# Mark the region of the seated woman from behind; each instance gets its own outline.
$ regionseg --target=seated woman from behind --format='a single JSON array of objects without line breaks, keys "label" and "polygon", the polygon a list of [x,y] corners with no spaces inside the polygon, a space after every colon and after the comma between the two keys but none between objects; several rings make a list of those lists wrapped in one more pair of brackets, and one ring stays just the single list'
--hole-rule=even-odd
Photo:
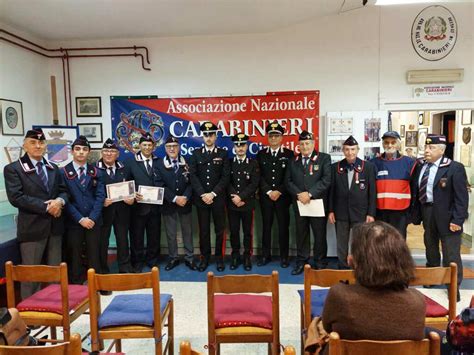
[{"label": "seated woman from behind", "polygon": [[356,281],[355,285],[339,284],[331,287],[324,305],[322,317],[324,329],[329,333],[333,331],[339,333],[341,339],[358,340],[362,339],[379,340],[420,340],[424,338],[425,313],[425,303],[423,295],[417,290],[408,288],[409,283],[414,277],[414,262],[406,243],[403,238],[395,228],[383,222],[374,222],[357,226],[353,230],[353,237],[351,246],[352,252],[348,259],[350,265],[354,270]]}]

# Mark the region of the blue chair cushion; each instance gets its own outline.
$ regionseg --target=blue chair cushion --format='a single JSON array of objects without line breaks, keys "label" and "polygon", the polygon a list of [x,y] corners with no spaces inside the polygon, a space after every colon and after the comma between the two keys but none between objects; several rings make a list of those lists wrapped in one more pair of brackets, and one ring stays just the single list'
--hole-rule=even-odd
[{"label": "blue chair cushion", "polygon": [[[153,326],[154,322],[153,315],[153,294],[131,294],[129,295],[121,295],[115,296],[111,302],[99,317],[98,322],[99,329],[107,327],[115,326],[136,325]],[[162,315],[168,303],[173,296],[169,294],[160,294],[160,312]]]},{"label": "blue chair cushion", "polygon": [[[329,291],[329,289],[312,289],[311,292],[311,318],[313,318],[317,316],[321,316],[324,305],[325,300]],[[304,290],[298,290],[301,300],[302,303],[304,303]]]}]

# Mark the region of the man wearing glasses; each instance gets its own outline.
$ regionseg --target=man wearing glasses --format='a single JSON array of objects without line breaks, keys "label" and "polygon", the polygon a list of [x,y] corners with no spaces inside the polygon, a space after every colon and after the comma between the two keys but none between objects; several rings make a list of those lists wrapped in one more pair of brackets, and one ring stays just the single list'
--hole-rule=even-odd
[{"label": "man wearing glasses", "polygon": [[[103,219],[103,223],[101,228],[100,247],[100,261],[102,273],[109,273],[107,261],[110,233],[113,225],[117,248],[117,257],[118,269],[120,273],[128,273],[132,272],[130,261],[129,250],[128,232],[130,221],[130,207],[134,202],[133,198],[113,203],[111,199],[105,197],[104,206],[102,211]],[[118,148],[113,140],[109,138],[105,142],[102,148],[101,158],[96,165],[103,173],[105,185],[123,182],[129,180],[124,164],[118,160],[119,156],[119,152]]]},{"label": "man wearing glasses", "polygon": [[193,270],[197,269],[194,259],[193,234],[192,231],[192,204],[191,199],[192,193],[192,189],[190,181],[188,165],[184,158],[180,154],[180,145],[178,139],[170,135],[165,142],[166,157],[158,163],[158,175],[164,186],[164,202],[162,212],[167,237],[169,260],[165,268],[168,271],[179,265],[177,236],[178,222],[181,224],[181,231],[185,253],[185,264],[189,269]]},{"label": "man wearing glasses", "polygon": [[225,202],[226,190],[230,176],[229,161],[226,150],[216,147],[215,143],[217,138],[217,133],[218,129],[216,125],[210,122],[204,122],[200,127],[203,137],[204,143],[204,147],[194,150],[193,154],[190,159],[189,169],[193,191],[193,199],[197,209],[199,224],[199,235],[201,255],[201,261],[197,269],[202,272],[206,270],[208,266],[211,253],[210,230],[211,213],[213,218],[216,238],[215,247],[215,253],[217,270],[221,272],[225,269],[223,258],[225,251],[225,242],[224,238],[225,228]]}]

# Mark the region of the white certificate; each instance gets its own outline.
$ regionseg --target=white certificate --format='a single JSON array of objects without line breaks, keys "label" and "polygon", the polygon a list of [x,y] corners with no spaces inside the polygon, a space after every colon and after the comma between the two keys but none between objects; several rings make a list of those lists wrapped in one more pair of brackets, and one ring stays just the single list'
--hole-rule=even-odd
[{"label": "white certificate", "polygon": [[297,201],[298,208],[300,216],[305,217],[325,217],[324,204],[322,199],[312,199],[309,204],[304,204],[299,201]]},{"label": "white certificate", "polygon": [[139,203],[156,204],[161,205],[163,204],[164,194],[164,188],[162,187],[148,186],[139,185],[138,189],[138,193],[142,195],[143,199],[140,201],[136,201]]},{"label": "white certificate", "polygon": [[106,185],[107,194],[107,198],[111,199],[114,202],[122,201],[128,199],[135,197],[135,182],[134,180],[128,181],[110,184]]}]

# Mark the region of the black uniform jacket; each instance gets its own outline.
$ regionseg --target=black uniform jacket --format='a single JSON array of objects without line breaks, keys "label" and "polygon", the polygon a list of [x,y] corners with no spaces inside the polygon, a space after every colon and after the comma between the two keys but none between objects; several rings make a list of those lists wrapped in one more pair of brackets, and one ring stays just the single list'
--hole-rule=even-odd
[{"label": "black uniform jacket", "polygon": [[[253,159],[246,158],[243,162],[239,163],[236,157],[230,160],[231,174],[230,183],[228,187],[228,205],[229,209],[240,211],[247,211],[252,210],[255,206],[255,194],[258,187],[260,176],[259,167],[257,161]],[[232,193],[238,195],[245,204],[238,208],[231,200]]]},{"label": "black uniform jacket", "polygon": [[294,156],[294,153],[290,150],[284,147],[280,147],[276,156],[277,157],[273,157],[270,147],[266,147],[258,152],[256,160],[257,159],[260,169],[261,176],[260,181],[260,193],[265,196],[268,191],[278,190],[283,195],[279,198],[289,198],[285,183],[285,173],[289,165],[290,161]]}]

